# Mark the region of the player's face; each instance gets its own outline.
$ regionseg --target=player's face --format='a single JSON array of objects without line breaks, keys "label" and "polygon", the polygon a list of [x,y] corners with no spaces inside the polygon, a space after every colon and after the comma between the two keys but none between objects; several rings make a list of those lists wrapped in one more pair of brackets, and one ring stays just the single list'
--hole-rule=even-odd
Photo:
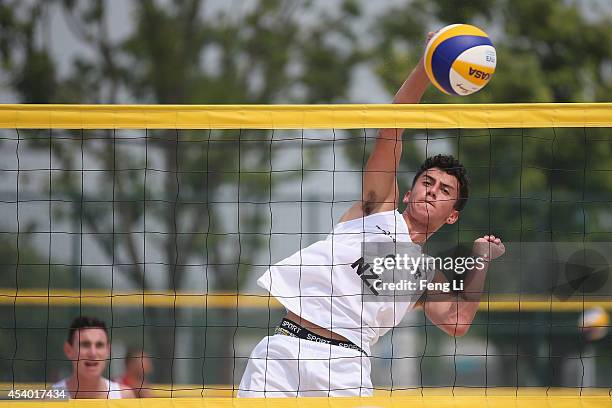
[{"label": "player's face", "polygon": [[107,336],[104,330],[99,328],[84,328],[76,331],[73,338],[72,343],[65,343],[64,351],[69,359],[72,360],[73,369],[79,378],[88,379],[94,379],[100,377],[104,372],[110,352],[110,348]]},{"label": "player's face", "polygon": [[427,225],[428,229],[433,232],[446,223],[453,224],[458,217],[458,211],[454,209],[459,193],[459,186],[458,181],[455,176],[449,174],[437,168],[432,168],[421,174],[416,181],[411,191],[405,195],[403,202],[408,204],[408,210],[412,216],[424,225]]},{"label": "player's face", "polygon": [[150,359],[147,354],[143,353],[142,357],[136,357],[128,359],[128,364],[126,368],[129,373],[138,378],[145,377],[152,372],[152,365]]}]

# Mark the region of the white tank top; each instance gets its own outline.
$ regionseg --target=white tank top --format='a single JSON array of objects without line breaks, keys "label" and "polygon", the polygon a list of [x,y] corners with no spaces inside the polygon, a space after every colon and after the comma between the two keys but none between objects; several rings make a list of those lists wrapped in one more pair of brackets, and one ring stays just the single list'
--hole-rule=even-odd
[{"label": "white tank top", "polygon": [[360,347],[370,356],[370,346],[376,343],[381,336],[398,324],[414,304],[409,301],[362,301],[362,280],[351,265],[362,256],[361,242],[411,242],[408,227],[403,216],[396,210],[373,214],[337,224],[325,240],[314,243],[272,266],[257,280],[258,285],[265,289],[290,311],[319,326],[341,335]]},{"label": "white tank top", "polygon": [[[108,399],[122,399],[121,392],[121,385],[115,382],[111,381],[107,379],[104,379],[106,383],[106,388],[108,391]],[[62,380],[54,384],[51,389],[60,391],[64,390],[66,394],[66,398],[71,398],[70,391],[77,391],[75,390],[68,390],[67,383],[67,379],[62,379]]]}]

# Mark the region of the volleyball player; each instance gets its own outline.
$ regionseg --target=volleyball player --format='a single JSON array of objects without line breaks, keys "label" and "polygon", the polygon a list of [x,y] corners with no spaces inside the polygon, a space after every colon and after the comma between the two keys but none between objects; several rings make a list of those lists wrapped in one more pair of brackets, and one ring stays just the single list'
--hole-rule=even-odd
[{"label": "volleyball player", "polygon": [[53,385],[51,389],[65,392],[65,397],[77,399],[117,399],[134,397],[134,393],[119,384],[102,377],[105,370],[110,353],[110,345],[108,335],[108,330],[104,322],[94,317],[81,316],[74,319],[71,324],[67,340],[64,344],[64,353],[72,364],[72,373],[70,377],[64,379]]},{"label": "volleyball player", "polygon": [[[314,243],[269,268],[257,282],[287,308],[287,314],[275,331],[275,335],[266,337],[256,345],[251,354],[238,391],[238,397],[353,396],[368,396],[373,394],[369,358],[371,346],[384,334],[399,323],[407,312],[421,307],[430,321],[451,336],[463,336],[467,331],[478,308],[478,299],[468,299],[453,293],[427,292],[415,302],[363,301],[361,279],[354,266],[362,256],[361,247],[362,242],[410,242],[421,245],[443,225],[455,223],[468,198],[468,181],[464,167],[452,156],[439,155],[427,159],[416,174],[412,186],[401,198],[406,207],[403,213],[398,212],[399,189],[396,176],[402,151],[401,129],[380,129],[363,175],[362,200],[356,203],[343,215],[326,240]],[[487,260],[479,268],[475,268],[464,278],[464,292],[481,293],[489,261],[502,255],[506,249],[500,239],[492,235],[485,235],[474,242],[473,254]],[[429,83],[421,60],[395,95],[394,103],[410,104],[419,102]],[[439,283],[446,283],[444,274],[437,273],[427,279]],[[428,301],[434,294],[435,300]]]},{"label": "volleyball player", "polygon": [[136,347],[132,347],[127,350],[124,361],[125,370],[123,375],[116,379],[117,383],[133,391],[136,397],[141,398],[149,398],[153,396],[147,377],[153,372],[153,366],[149,355],[140,348]]}]

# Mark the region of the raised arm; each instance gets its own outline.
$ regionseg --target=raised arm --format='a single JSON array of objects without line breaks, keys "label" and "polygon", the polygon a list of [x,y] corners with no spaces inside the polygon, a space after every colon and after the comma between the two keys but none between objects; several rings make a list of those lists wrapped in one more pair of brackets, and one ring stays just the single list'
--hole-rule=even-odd
[{"label": "raised arm", "polygon": [[[505,247],[500,238],[490,234],[475,240],[472,256],[484,258],[486,261],[483,267],[476,267],[468,273],[464,281],[463,292],[455,293],[443,293],[439,291],[429,291],[417,302],[416,307],[423,307],[427,318],[444,332],[452,336],[462,336],[466,334],[470,327],[478,309],[486,278],[489,262],[505,254]],[[445,283],[447,281],[443,274],[437,273],[433,282]]]},{"label": "raised arm", "polygon": [[[402,134],[404,129],[380,129],[376,138],[376,144],[365,167],[362,197],[363,205],[365,214],[395,209],[397,205],[398,196],[397,177],[397,171],[402,153]],[[402,104],[410,104],[419,103],[429,83],[424,67],[422,58],[394,97],[393,103]]]},{"label": "raised arm", "polygon": [[[343,216],[340,221],[346,221],[374,213],[396,209],[399,196],[399,191],[397,183],[397,171],[402,152],[402,137],[403,129],[390,129],[380,129],[377,135],[375,145],[366,165],[363,177],[362,200],[351,207]],[[425,71],[422,58],[395,95],[393,104],[410,104],[419,103],[426,89],[430,82]]]}]

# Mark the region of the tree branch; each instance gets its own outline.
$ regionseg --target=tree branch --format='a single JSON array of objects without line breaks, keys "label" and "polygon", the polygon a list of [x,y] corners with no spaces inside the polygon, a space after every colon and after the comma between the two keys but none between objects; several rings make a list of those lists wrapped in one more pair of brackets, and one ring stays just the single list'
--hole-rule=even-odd
[{"label": "tree branch", "polygon": [[[198,232],[204,225],[204,221],[210,222],[208,217],[201,216],[197,216],[195,213],[195,222],[191,225],[193,225],[189,232],[189,239],[184,249],[182,252],[186,258],[190,256],[194,250],[195,244],[199,235]],[[179,283],[176,287],[180,287],[184,276],[185,262],[183,262],[179,265],[176,265],[176,274],[179,278]],[[208,204],[205,204],[207,213],[210,211]]]}]

